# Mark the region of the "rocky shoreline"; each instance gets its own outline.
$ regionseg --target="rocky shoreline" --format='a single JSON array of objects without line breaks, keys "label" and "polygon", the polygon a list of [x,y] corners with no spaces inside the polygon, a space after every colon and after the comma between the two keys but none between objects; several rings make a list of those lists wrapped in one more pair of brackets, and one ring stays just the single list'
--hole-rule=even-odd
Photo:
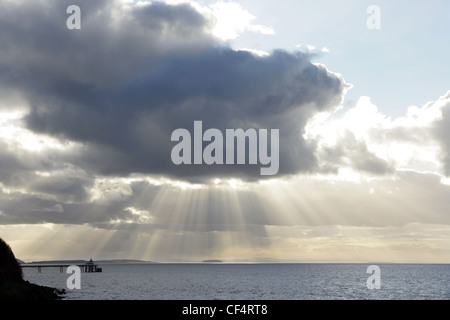
[{"label": "rocky shoreline", "polygon": [[0,238],[0,300],[55,300],[62,299],[65,293],[64,289],[60,290],[53,288],[39,285],[31,283],[23,279],[22,269],[16,259],[11,249],[7,243]]}]

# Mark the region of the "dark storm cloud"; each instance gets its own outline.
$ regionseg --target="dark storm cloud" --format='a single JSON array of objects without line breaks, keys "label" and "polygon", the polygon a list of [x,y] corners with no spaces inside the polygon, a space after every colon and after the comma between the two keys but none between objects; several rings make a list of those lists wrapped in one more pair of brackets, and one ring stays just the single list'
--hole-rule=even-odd
[{"label": "dark storm cloud", "polygon": [[50,194],[60,201],[69,202],[82,202],[88,200],[89,195],[86,189],[92,186],[92,179],[70,176],[66,173],[61,175],[55,174],[48,177],[38,177],[29,183],[29,188],[34,191],[46,194]]},{"label": "dark storm cloud", "polygon": [[65,155],[59,151],[52,150],[47,153],[39,152],[35,152],[18,148],[14,145],[0,141],[0,178],[1,186],[9,190],[20,190],[24,193],[32,193],[45,194],[47,198],[52,198],[58,201],[62,201],[77,202],[84,201],[89,197],[87,189],[91,187],[93,183],[93,177],[80,170],[72,168],[64,161]]},{"label": "dark storm cloud", "polygon": [[[87,193],[94,183],[88,178],[62,177],[57,175],[53,177],[32,177],[32,181],[25,185],[19,190],[0,190],[0,224],[34,224],[45,223],[68,224],[85,224],[110,223],[115,220],[128,220],[134,218],[127,208],[133,205],[136,200],[138,207],[140,202],[137,198],[141,194],[138,189],[132,191],[130,195],[117,194],[108,198],[107,201],[91,200]],[[147,186],[145,190],[146,201],[151,201],[154,190]],[[101,192],[106,195],[111,191],[104,187]]]},{"label": "dark storm cloud", "polygon": [[[171,6],[160,3],[153,3],[150,8],[129,8],[118,1],[65,1],[50,0],[27,2],[1,2],[0,7],[0,39],[3,47],[0,53],[1,69],[9,82],[17,85],[28,86],[29,90],[49,90],[52,95],[59,89],[68,89],[62,95],[77,96],[82,93],[89,94],[87,90],[124,80],[157,63],[159,59],[171,51],[182,50],[197,50],[213,40],[205,32],[207,24],[204,18],[187,5]],[[66,26],[66,8],[73,3],[81,7],[82,30],[68,30]],[[94,87],[83,87],[81,93],[76,89],[84,85],[94,85]],[[51,88],[57,84],[61,84],[60,88]]]},{"label": "dark storm cloud", "polygon": [[112,220],[121,218],[124,219],[130,215],[128,212],[124,211],[121,203],[112,202],[107,204],[87,203],[63,203],[54,200],[41,197],[37,195],[26,195],[19,193],[14,193],[10,194],[2,194],[0,198],[0,204],[4,213],[0,215],[0,224],[35,224],[44,223],[67,224],[81,224],[101,222],[109,222]]},{"label": "dark storm cloud", "polygon": [[64,163],[59,163],[56,157],[53,159],[45,154],[29,152],[22,150],[18,150],[13,146],[1,141],[0,142],[0,181],[3,186],[18,188],[23,188],[37,177],[35,171],[47,171],[58,170],[64,167]]},{"label": "dark storm cloud", "polygon": [[[84,145],[81,153],[70,155],[69,162],[93,173],[112,175],[125,175],[136,172],[184,177],[207,176],[232,176],[247,177],[259,175],[259,166],[176,166],[171,163],[170,152],[175,143],[170,141],[171,132],[180,127],[191,131],[195,120],[203,121],[204,129],[215,128],[222,130],[229,128],[263,128],[280,130],[280,175],[316,170],[315,146],[301,137],[302,130],[311,116],[320,111],[330,110],[341,101],[346,86],[342,78],[310,62],[307,56],[277,51],[267,57],[257,57],[247,52],[234,51],[214,39],[208,32],[211,28],[210,21],[188,5],[170,5],[159,3],[143,6],[124,6],[114,1],[76,1],[82,11],[82,30],[68,30],[65,25],[67,1],[47,1],[20,4],[2,3],[0,10],[0,41],[2,45],[0,56],[0,69],[4,73],[0,85],[20,90],[29,100],[32,109],[26,118],[27,127],[33,131],[80,142]],[[27,23],[17,23],[18,18]]]}]

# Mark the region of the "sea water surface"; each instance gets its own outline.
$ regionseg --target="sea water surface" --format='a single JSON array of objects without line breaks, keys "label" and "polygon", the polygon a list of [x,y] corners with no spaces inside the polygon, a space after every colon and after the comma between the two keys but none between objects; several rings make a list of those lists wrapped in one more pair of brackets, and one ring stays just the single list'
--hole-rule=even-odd
[{"label": "sea water surface", "polygon": [[204,264],[108,264],[100,265],[104,271],[100,273],[81,273],[81,289],[67,289],[67,280],[72,274],[61,273],[59,268],[43,268],[40,274],[35,268],[23,268],[24,279],[30,282],[67,290],[64,299],[73,300],[213,300],[217,299],[232,300],[363,300],[381,299],[386,300],[450,300],[450,265],[438,264],[379,264],[381,272],[381,289],[368,289],[366,281],[372,275],[366,272],[369,264]]}]

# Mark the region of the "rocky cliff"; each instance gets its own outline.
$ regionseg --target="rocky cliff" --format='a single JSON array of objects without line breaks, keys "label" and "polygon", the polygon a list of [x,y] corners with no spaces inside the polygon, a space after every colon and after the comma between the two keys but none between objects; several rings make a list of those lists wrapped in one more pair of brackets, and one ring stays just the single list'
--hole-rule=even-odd
[{"label": "rocky cliff", "polygon": [[57,290],[53,288],[37,285],[24,280],[21,268],[8,244],[0,238],[0,300],[10,299],[15,300],[53,300],[61,298],[58,294]]}]

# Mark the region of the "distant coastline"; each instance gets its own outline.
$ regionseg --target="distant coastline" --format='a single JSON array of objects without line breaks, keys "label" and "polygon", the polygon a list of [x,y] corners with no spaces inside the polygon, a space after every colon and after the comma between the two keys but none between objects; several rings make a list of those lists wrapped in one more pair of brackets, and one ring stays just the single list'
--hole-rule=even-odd
[{"label": "distant coastline", "polygon": [[[226,261],[218,259],[192,260],[186,260],[176,259],[164,261],[157,261],[133,259],[115,259],[95,260],[94,258],[94,262],[99,265],[116,264],[197,264],[206,263],[235,264],[347,264],[370,265],[409,264],[441,264],[445,265],[450,264],[450,262],[440,262],[428,263],[412,261],[408,262],[375,261],[299,261],[267,259],[251,260],[241,259],[243,260],[230,260]],[[24,264],[28,265],[49,264],[74,265],[81,265],[87,263],[89,260],[78,259],[80,260],[55,260],[25,261],[18,259],[17,260],[20,265]]]},{"label": "distant coastline", "polygon": [[[36,261],[26,262],[19,260],[19,263],[24,264],[30,265],[37,264],[58,264],[77,265],[84,264],[88,262],[88,260],[48,260]],[[131,259],[113,259],[111,260],[95,260],[96,265],[97,264],[155,264],[159,262]]]}]

